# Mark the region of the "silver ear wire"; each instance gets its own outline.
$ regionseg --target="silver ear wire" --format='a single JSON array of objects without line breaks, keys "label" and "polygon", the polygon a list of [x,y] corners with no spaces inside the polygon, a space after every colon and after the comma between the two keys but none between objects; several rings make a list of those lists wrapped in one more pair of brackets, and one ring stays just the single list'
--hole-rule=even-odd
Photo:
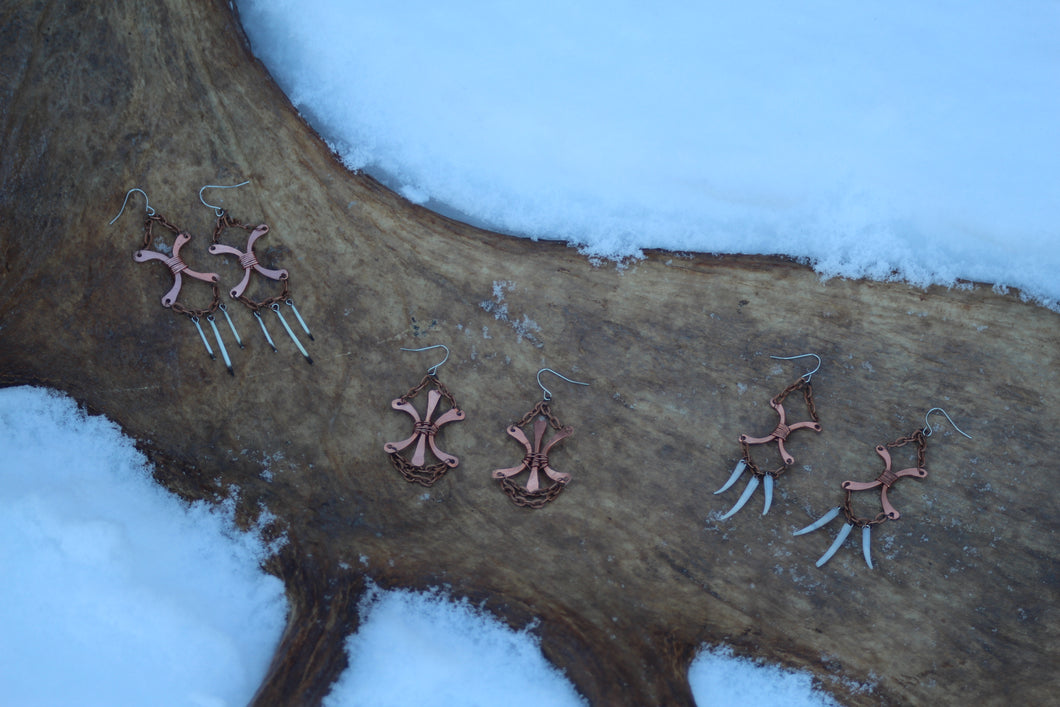
[{"label": "silver ear wire", "polygon": [[822,360],[820,356],[814,353],[808,353],[789,357],[770,356],[770,358],[778,360],[792,360],[809,357],[814,357],[817,361],[817,366],[811,371],[801,376],[808,384],[812,376],[820,370],[822,364]]},{"label": "silver ear wire", "polygon": [[250,179],[239,184],[231,185],[204,185],[199,191],[199,196],[201,203],[205,206],[214,210],[216,216],[219,217],[224,214],[224,209],[206,202],[203,197],[203,191],[208,188],[215,189],[228,189],[240,187],[250,183]]},{"label": "silver ear wire", "polygon": [[546,371],[555,375],[567,382],[578,385],[586,386],[590,383],[575,381],[549,368],[541,368],[537,374],[537,381],[544,394],[544,400],[547,401],[551,400],[552,396],[551,392],[547,389],[541,381],[541,373],[546,372]]},{"label": "silver ear wire", "polygon": [[149,199],[145,191],[139,188],[133,188],[127,192],[121,208],[117,215],[110,221],[108,225],[111,225],[120,218],[126,206],[131,193],[136,192],[142,193],[145,199],[146,212],[149,217],[155,215],[155,211],[149,204]]},{"label": "silver ear wire", "polygon": [[954,429],[967,438],[971,439],[972,437],[959,428],[945,410],[939,407],[934,407],[925,414],[925,426],[922,431],[925,436],[931,436],[932,430],[928,418],[932,413],[937,412],[943,414],[953,427]]},{"label": "silver ear wire", "polygon": [[402,348],[399,350],[410,352],[419,352],[439,348],[445,349],[445,357],[439,362],[428,369],[427,373],[432,376],[436,375],[437,369],[446,362],[449,356],[450,352],[448,347],[444,345],[432,345],[430,346],[415,349],[407,348]]}]

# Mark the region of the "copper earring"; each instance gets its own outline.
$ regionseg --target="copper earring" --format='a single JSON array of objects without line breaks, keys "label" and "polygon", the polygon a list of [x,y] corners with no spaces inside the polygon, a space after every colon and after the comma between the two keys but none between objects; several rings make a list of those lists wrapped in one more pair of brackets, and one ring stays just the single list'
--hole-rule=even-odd
[{"label": "copper earring", "polygon": [[[127,192],[120,211],[110,222],[111,225],[121,216],[131,194],[136,191],[144,195],[146,216],[144,223],[144,233],[140,249],[134,252],[133,259],[137,262],[161,261],[169,268],[174,280],[172,287],[161,298],[161,306],[188,317],[193,322],[210,358],[216,360],[213,349],[199,321],[205,318],[212,329],[216,343],[230,374],[234,375],[231,361],[215,321],[214,312],[223,306],[220,302],[219,285],[219,275],[215,273],[199,272],[188,267],[180,253],[182,247],[190,241],[192,236],[171,223],[151,207],[146,192],[138,188],[133,188]],[[187,308],[178,301],[185,276],[211,284],[212,298],[209,305],[201,309]],[[157,224],[174,234],[174,241],[169,253],[147,250],[155,238],[153,228]]]},{"label": "copper earring", "polygon": [[[573,384],[586,386],[590,384],[572,380],[548,368],[542,368],[537,375],[537,381],[544,394],[542,399],[517,422],[506,429],[507,434],[524,446],[526,454],[519,465],[509,468],[493,470],[491,477],[499,481],[502,489],[516,505],[535,509],[539,509],[557,497],[571,480],[571,474],[558,472],[550,466],[549,454],[556,444],[573,434],[573,427],[563,425],[553,413],[549,404],[552,398],[551,392],[541,383],[541,372],[549,372]],[[518,485],[512,478],[528,470],[529,476],[525,486]],[[533,443],[527,436],[523,429],[533,422]],[[552,427],[553,435],[548,442],[544,444],[544,436],[548,427]],[[549,486],[541,487],[541,472],[552,482]]]},{"label": "copper earring", "polygon": [[[210,253],[216,255],[229,255],[237,257],[244,271],[242,280],[229,290],[229,296],[247,306],[258,321],[267,342],[274,353],[278,351],[259,311],[269,308],[276,314],[285,330],[309,364],[314,362],[280,310],[281,302],[289,307],[303,330],[310,340],[315,340],[308,327],[295,306],[290,294],[289,274],[286,269],[272,269],[264,267],[258,260],[254,248],[256,241],[270,232],[270,227],[263,223],[255,226],[243,223],[233,218],[224,209],[205,202],[202,192],[206,189],[224,189],[240,187],[250,182],[245,181],[235,185],[205,185],[199,191],[199,198],[203,205],[214,210],[216,218],[212,244],[209,248]],[[257,301],[247,296],[246,292],[252,273],[256,273],[265,278],[283,283],[279,294]],[[223,233],[230,228],[241,229],[247,233],[246,250],[241,250],[220,242]]]},{"label": "copper earring", "polygon": [[[440,428],[445,424],[464,420],[465,414],[458,406],[454,397],[436,375],[438,369],[448,358],[450,349],[442,344],[415,349],[401,348],[402,351],[418,352],[438,348],[446,349],[445,359],[430,368],[424,378],[415,386],[390,404],[393,409],[405,412],[413,418],[413,434],[402,441],[385,443],[384,450],[389,456],[392,463],[407,481],[430,487],[451,468],[455,468],[459,462],[458,458],[439,449],[435,438]],[[429,387],[426,411],[422,418],[411,402],[421,391]],[[442,398],[448,403],[449,408],[432,421]],[[438,461],[431,464],[426,464],[426,453],[428,448]],[[398,453],[416,444],[410,458]]]},{"label": "copper earring", "polygon": [[[882,458],[885,468],[873,482],[844,481],[840,487],[846,492],[843,505],[834,507],[813,523],[795,532],[796,536],[808,533],[823,527],[842,513],[846,520],[829,549],[816,563],[816,567],[821,567],[832,558],[855,527],[862,527],[862,549],[864,558],[869,568],[873,568],[871,556],[871,527],[890,520],[898,520],[902,515],[888,500],[887,491],[899,480],[907,477],[925,479],[928,471],[924,468],[927,437],[933,433],[927,418],[934,412],[941,412],[959,433],[966,437],[972,438],[955,425],[942,408],[932,408],[925,416],[925,427],[885,444],[876,445],[875,451]],[[852,507],[852,496],[854,492],[871,490],[879,487],[882,511],[870,519],[857,516]],[[904,447],[909,444],[916,444],[916,466],[898,471],[892,471],[892,460],[889,449]]]},{"label": "copper earring", "polygon": [[[739,438],[743,454],[726,483],[714,493],[721,494],[730,488],[739,478],[745,469],[750,469],[752,477],[735,505],[718,520],[726,520],[743,508],[760,483],[764,481],[764,492],[765,500],[762,515],[767,514],[772,502],[774,480],[789,469],[795,460],[787,450],[785,444],[791,432],[801,429],[808,429],[818,432],[822,430],[814,403],[811,377],[821,368],[821,358],[813,353],[789,357],[770,356],[781,361],[813,356],[819,362],[816,368],[798,379],[770,401],[770,406],[779,414],[779,421],[773,432],[764,437],[751,437],[745,434]],[[773,470],[763,471],[755,464],[750,453],[750,446],[768,444],[777,443],[782,465]],[[790,394],[802,390],[811,421],[788,423],[783,403]]]}]

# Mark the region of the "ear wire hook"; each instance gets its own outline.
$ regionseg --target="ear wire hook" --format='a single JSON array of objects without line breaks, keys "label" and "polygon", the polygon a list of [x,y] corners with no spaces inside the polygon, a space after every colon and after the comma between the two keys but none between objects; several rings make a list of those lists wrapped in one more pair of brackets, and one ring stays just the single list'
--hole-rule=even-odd
[{"label": "ear wire hook", "polygon": [[945,416],[946,418],[954,428],[954,429],[967,438],[972,439],[972,437],[959,428],[945,410],[939,407],[934,407],[925,414],[925,426],[922,431],[925,436],[931,436],[932,431],[928,417],[935,412],[939,412]]},{"label": "ear wire hook", "polygon": [[792,360],[809,357],[814,357],[817,361],[817,366],[811,371],[801,376],[808,384],[812,376],[820,370],[822,364],[822,360],[820,356],[814,353],[808,353],[789,357],[770,356],[770,358],[780,360]]},{"label": "ear wire hook", "polygon": [[239,184],[231,185],[204,185],[199,191],[199,196],[201,203],[205,206],[214,210],[217,217],[224,215],[224,209],[206,202],[203,197],[203,191],[208,188],[225,189],[237,188],[250,183],[250,179]]},{"label": "ear wire hook", "polygon": [[537,381],[544,393],[544,400],[547,401],[551,400],[552,396],[551,391],[548,390],[541,381],[541,373],[545,372],[549,372],[570,383],[578,385],[586,386],[590,383],[576,381],[566,377],[549,368],[541,368],[537,374]]},{"label": "ear wire hook", "polygon": [[409,348],[402,348],[399,350],[410,352],[419,352],[439,348],[445,349],[445,356],[442,361],[439,362],[428,369],[427,373],[432,376],[436,375],[437,369],[447,361],[450,352],[448,347],[444,345],[432,345],[426,347],[413,349]]},{"label": "ear wire hook", "polygon": [[139,188],[132,188],[126,194],[121,209],[117,215],[110,221],[108,225],[113,225],[114,222],[118,220],[124,211],[131,193],[136,192],[142,193],[145,199],[146,213],[149,217],[155,215],[155,211],[149,204],[149,199],[145,191]]}]

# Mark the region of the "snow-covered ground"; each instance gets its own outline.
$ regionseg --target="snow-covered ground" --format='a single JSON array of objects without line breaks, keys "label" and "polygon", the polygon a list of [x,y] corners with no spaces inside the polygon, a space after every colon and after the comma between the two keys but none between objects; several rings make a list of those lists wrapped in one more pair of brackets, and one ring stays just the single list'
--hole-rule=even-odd
[{"label": "snow-covered ground", "polygon": [[960,278],[1022,288],[1024,295],[1055,308],[1060,300],[1060,169],[1060,3],[1050,0],[921,3],[905,0],[709,3],[675,2],[426,2],[376,3],[329,0],[239,0],[238,7],[255,51],[297,107],[352,167],[374,173],[407,197],[501,231],[577,243],[586,253],[618,258],[649,248],[704,252],[785,254],[807,261],[822,274],[951,284]]},{"label": "snow-covered ground", "polygon": [[287,607],[282,582],[262,572],[259,565],[266,550],[255,536],[237,532],[225,507],[186,506],[151,479],[145,459],[111,421],[82,414],[70,399],[39,388],[0,389],[0,683],[0,703],[22,707],[71,705],[141,705],[215,707],[245,704],[262,680],[285,624]]}]

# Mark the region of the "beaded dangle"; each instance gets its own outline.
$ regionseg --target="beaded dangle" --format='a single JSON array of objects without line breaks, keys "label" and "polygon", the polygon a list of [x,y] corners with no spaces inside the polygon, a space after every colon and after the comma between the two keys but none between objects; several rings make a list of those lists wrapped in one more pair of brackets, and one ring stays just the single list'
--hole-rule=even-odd
[{"label": "beaded dangle", "polygon": [[[586,386],[590,384],[572,380],[546,367],[538,371],[537,381],[544,393],[543,398],[517,422],[506,429],[507,433],[524,447],[526,454],[520,464],[509,468],[493,470],[491,476],[499,481],[502,489],[516,505],[536,509],[541,508],[558,496],[572,479],[570,474],[557,471],[550,466],[549,454],[556,444],[573,434],[573,427],[563,425],[553,413],[549,404],[552,398],[551,392],[541,383],[541,373],[548,371],[570,383]],[[529,475],[525,486],[518,485],[512,478],[528,470]],[[533,442],[523,431],[533,421]],[[550,426],[554,434],[548,442],[544,444],[544,434]],[[541,472],[552,482],[547,486],[541,486]]]},{"label": "beaded dangle", "polygon": [[[743,454],[726,483],[714,493],[719,495],[733,486],[746,468],[751,471],[752,477],[735,505],[718,520],[726,520],[743,508],[759,485],[763,481],[765,501],[762,515],[766,514],[771,507],[775,479],[787,471],[794,462],[794,458],[788,451],[785,444],[791,432],[801,429],[808,429],[818,432],[822,430],[814,403],[811,377],[821,368],[821,358],[813,353],[789,357],[770,356],[779,360],[792,360],[811,356],[817,359],[818,365],[814,370],[802,376],[770,401],[770,405],[778,414],[779,420],[773,432],[764,437],[753,437],[743,434],[739,439]],[[750,449],[751,445],[763,445],[776,442],[782,463],[777,469],[762,471],[751,458]],[[801,390],[812,421],[788,423],[783,403],[790,394]]]},{"label": "beaded dangle", "polygon": [[[795,532],[796,536],[808,533],[823,527],[842,513],[846,520],[832,544],[816,563],[816,567],[821,567],[833,557],[855,527],[862,527],[862,552],[868,568],[873,569],[871,554],[871,527],[892,520],[898,520],[902,515],[888,500],[888,490],[899,480],[909,477],[919,479],[926,478],[925,460],[927,439],[932,433],[928,417],[934,412],[941,412],[959,433],[966,437],[972,438],[958,428],[942,408],[932,408],[925,416],[925,427],[888,443],[877,445],[874,449],[884,462],[884,469],[874,481],[864,482],[844,481],[840,486],[845,492],[844,504],[833,508],[811,524]],[[857,516],[852,507],[852,493],[880,488],[880,504],[883,510],[870,519]],[[916,466],[898,471],[892,471],[892,458],[889,450],[902,447],[909,444],[916,444]]]},{"label": "beaded dangle", "polygon": [[[264,267],[258,260],[254,250],[255,242],[270,231],[270,227],[264,223],[256,225],[245,224],[233,218],[223,209],[208,203],[204,200],[202,193],[207,188],[223,189],[241,187],[250,181],[235,185],[205,185],[199,191],[200,202],[215,212],[216,218],[212,244],[208,251],[215,255],[229,255],[237,257],[244,270],[242,280],[228,291],[229,296],[247,306],[256,318],[267,342],[274,353],[278,351],[260,313],[264,309],[273,311],[289,336],[309,364],[314,362],[281,311],[281,303],[288,306],[300,326],[310,340],[315,340],[290,296],[289,275],[287,269],[272,269]],[[246,291],[253,273],[282,284],[282,288],[279,294],[257,301],[247,296]],[[240,229],[247,233],[246,248],[242,250],[220,242],[223,234],[230,228]]]},{"label": "beaded dangle", "polygon": [[[448,423],[462,421],[466,414],[459,408],[453,395],[437,377],[437,370],[448,359],[449,350],[444,344],[415,349],[401,348],[402,351],[418,352],[441,347],[447,352],[444,359],[430,368],[419,384],[391,402],[391,408],[405,412],[413,419],[413,434],[402,441],[385,443],[384,448],[394,466],[408,482],[430,487],[450,469],[458,466],[458,458],[439,449],[435,439],[441,427]],[[425,388],[432,388],[428,391],[426,411],[422,418],[411,402]],[[432,421],[442,398],[448,403],[449,408]],[[428,447],[437,461],[427,465],[426,455]],[[399,453],[415,444],[411,458]]]},{"label": "beaded dangle", "polygon": [[[216,360],[213,348],[202,327],[201,320],[205,319],[211,328],[217,345],[229,373],[234,376],[231,360],[216,324],[214,313],[220,308],[228,318],[221,303],[218,283],[220,279],[218,273],[200,272],[189,268],[179,252],[191,240],[192,236],[171,223],[151,207],[147,195],[142,189],[135,188],[128,191],[118,215],[111,220],[111,225],[121,216],[132,192],[139,192],[145,197],[146,215],[144,223],[144,233],[141,246],[132,256],[136,262],[158,261],[166,264],[173,276],[173,285],[161,298],[162,306],[190,318],[210,358]],[[212,299],[206,307],[199,309],[186,307],[178,301],[185,277],[209,283],[212,290]],[[171,249],[162,244],[155,246],[170,252],[160,252],[147,249],[155,241],[154,228],[156,224],[169,231],[175,236]],[[240,344],[238,335],[232,326],[233,333]]]}]

